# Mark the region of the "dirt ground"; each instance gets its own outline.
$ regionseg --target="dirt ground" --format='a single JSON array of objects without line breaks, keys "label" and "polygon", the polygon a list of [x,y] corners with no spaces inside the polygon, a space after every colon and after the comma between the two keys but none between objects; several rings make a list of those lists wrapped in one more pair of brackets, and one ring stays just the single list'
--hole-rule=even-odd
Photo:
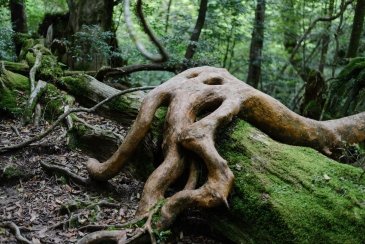
[{"label": "dirt ground", "polygon": [[[110,230],[115,225],[124,223],[133,219],[143,187],[143,182],[133,179],[128,172],[123,172],[110,181],[108,187],[102,185],[89,187],[81,186],[61,175],[46,171],[41,167],[40,162],[59,165],[81,176],[87,177],[85,166],[88,156],[78,150],[72,150],[67,147],[67,136],[65,127],[58,127],[49,135],[41,141],[20,150],[0,154],[0,224],[9,221],[14,222],[20,229],[23,236],[34,243],[74,243],[87,234],[94,231],[101,225],[108,225]],[[18,120],[0,117],[0,147],[16,144],[38,134],[50,125],[44,122],[38,129],[31,125],[22,128]],[[202,232],[205,231],[186,231],[182,228],[174,228],[173,233],[165,243],[224,243]],[[123,134],[123,129],[116,124],[100,117],[88,115],[81,115],[88,123]],[[0,227],[0,243],[17,243],[14,234],[8,228]],[[185,222],[177,223],[177,226],[185,226],[189,217],[185,217]],[[203,219],[202,224],[197,226],[198,229],[205,224]]]}]

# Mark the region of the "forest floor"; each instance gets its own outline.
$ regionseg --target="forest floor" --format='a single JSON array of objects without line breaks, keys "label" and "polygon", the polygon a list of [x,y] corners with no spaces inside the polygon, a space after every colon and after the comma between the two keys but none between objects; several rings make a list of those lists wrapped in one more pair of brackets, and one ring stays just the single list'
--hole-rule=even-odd
[{"label": "forest floor", "polygon": [[[87,177],[85,166],[88,157],[79,150],[71,150],[67,145],[66,129],[58,126],[53,132],[41,141],[23,149],[0,155],[0,224],[9,221],[13,222],[20,228],[21,234],[34,243],[74,243],[85,235],[96,230],[95,226],[106,225],[112,226],[124,223],[132,219],[137,208],[143,187],[143,182],[136,180],[127,172],[123,172],[109,182],[109,188],[104,185],[88,187],[81,186],[66,178],[53,172],[47,172],[41,167],[40,162],[59,165],[83,177]],[[33,126],[21,127],[19,121],[10,119],[1,119],[0,124],[0,146],[12,145],[18,143],[38,134],[50,125],[46,123],[37,128]],[[223,243],[200,230],[186,231],[182,228],[174,228],[173,234],[166,243]],[[124,130],[119,125],[99,117],[84,114],[81,118],[85,119],[90,124],[114,131]],[[0,243],[17,243],[14,235],[9,229],[0,227]],[[189,216],[185,216],[185,220],[176,226],[189,225]],[[195,229],[190,227],[185,229]]]}]

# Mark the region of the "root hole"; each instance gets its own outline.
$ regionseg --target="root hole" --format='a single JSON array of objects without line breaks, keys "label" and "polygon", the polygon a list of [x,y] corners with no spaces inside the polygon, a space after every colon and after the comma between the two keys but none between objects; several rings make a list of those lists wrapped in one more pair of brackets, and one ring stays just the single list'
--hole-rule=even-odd
[{"label": "root hole", "polygon": [[221,77],[214,77],[210,79],[204,81],[204,84],[211,85],[222,85],[223,83],[223,78]]},{"label": "root hole", "polygon": [[196,120],[194,121],[199,121],[213,112],[223,103],[223,99],[220,98],[212,100],[209,101],[209,97],[207,97],[206,103],[202,105],[198,105],[200,106],[196,109],[197,111],[196,116]]},{"label": "root hole", "polygon": [[197,77],[199,74],[200,73],[192,73],[188,75],[187,76],[188,80],[189,79]]}]

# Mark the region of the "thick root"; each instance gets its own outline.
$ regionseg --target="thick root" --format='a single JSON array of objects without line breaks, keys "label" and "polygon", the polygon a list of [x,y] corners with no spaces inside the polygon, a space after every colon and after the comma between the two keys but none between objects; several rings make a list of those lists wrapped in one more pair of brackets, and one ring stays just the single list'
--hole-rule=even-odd
[{"label": "thick root", "polygon": [[[235,115],[248,121],[274,138],[285,143],[312,147],[328,155],[346,143],[353,143],[365,141],[365,113],[329,121],[317,121],[305,118],[291,111],[275,99],[255,89],[232,76],[224,69],[209,67],[201,67],[191,69],[181,73],[160,86],[150,93],[144,101],[138,116],[128,135],[123,143],[110,159],[101,164],[94,160],[89,160],[88,169],[91,177],[101,180],[106,180],[117,174],[123,165],[133,153],[137,145],[148,132],[156,109],[163,104],[169,104],[165,122],[163,146],[165,160],[152,174],[146,182],[137,214],[139,216],[146,216],[160,201],[164,203],[161,209],[161,220],[156,224],[157,228],[166,228],[172,223],[177,215],[186,208],[192,205],[204,207],[211,207],[223,204],[228,206],[227,199],[233,185],[234,177],[226,162],[218,153],[215,147],[214,136],[217,128],[231,121]],[[169,186],[176,181],[190,165],[190,175],[184,188],[166,199],[165,194]],[[196,190],[198,176],[196,163],[203,161],[208,171],[207,181]],[[186,156],[186,152],[196,155],[203,160],[196,160]]]}]

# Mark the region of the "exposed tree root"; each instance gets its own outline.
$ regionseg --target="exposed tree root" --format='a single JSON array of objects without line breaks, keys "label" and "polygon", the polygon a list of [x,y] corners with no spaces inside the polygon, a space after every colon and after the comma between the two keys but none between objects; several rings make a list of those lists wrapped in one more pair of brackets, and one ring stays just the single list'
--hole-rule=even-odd
[{"label": "exposed tree root", "polygon": [[[158,229],[163,229],[169,226],[180,212],[190,206],[211,207],[223,204],[228,206],[227,199],[233,184],[234,177],[226,162],[218,153],[215,147],[214,139],[215,133],[218,127],[231,121],[234,115],[244,119],[268,134],[275,139],[289,144],[307,146],[314,148],[330,156],[338,148],[342,147],[344,143],[357,143],[365,140],[365,112],[337,120],[325,121],[317,121],[305,118],[291,111],[275,99],[255,89],[232,76],[224,69],[209,67],[201,67],[191,69],[181,73],[155,89],[148,94],[143,102],[136,120],[125,140],[111,158],[101,164],[96,159],[89,159],[87,167],[91,177],[100,180],[108,180],[118,173],[149,130],[155,112],[159,107],[168,105],[164,131],[163,149],[165,158],[159,167],[154,171],[146,182],[136,216],[144,216],[157,206],[159,202],[163,201],[163,205],[159,209],[160,219],[153,225]],[[192,167],[189,179],[184,189],[167,198],[165,196],[167,188],[178,179],[188,166],[203,161],[208,171],[207,180],[203,185],[196,189],[196,168]],[[194,160],[186,156],[191,152],[197,156],[199,160]]]},{"label": "exposed tree root", "polygon": [[41,165],[45,170],[54,172],[55,173],[59,173],[68,177],[76,183],[80,185],[87,186],[89,186],[91,183],[91,179],[82,177],[70,171],[66,168],[61,166],[55,165],[51,165],[44,162],[40,162]]},{"label": "exposed tree root", "polygon": [[5,227],[11,229],[13,231],[14,231],[16,239],[21,243],[23,243],[32,244],[33,242],[28,240],[28,239],[21,235],[19,227],[13,222],[5,222],[0,224],[1,227]]}]

